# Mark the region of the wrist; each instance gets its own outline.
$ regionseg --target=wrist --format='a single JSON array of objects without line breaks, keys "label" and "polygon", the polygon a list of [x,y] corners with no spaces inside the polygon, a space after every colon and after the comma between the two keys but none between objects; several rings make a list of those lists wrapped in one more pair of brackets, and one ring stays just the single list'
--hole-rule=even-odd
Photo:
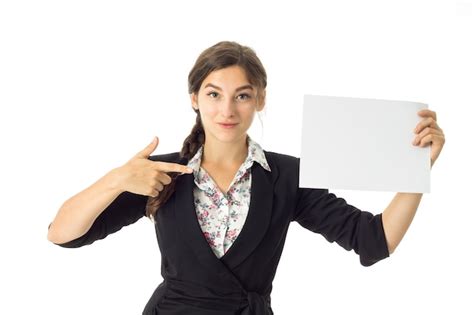
[{"label": "wrist", "polygon": [[121,171],[121,167],[117,167],[111,170],[104,176],[105,184],[107,188],[119,194],[125,191],[123,187],[123,176]]}]

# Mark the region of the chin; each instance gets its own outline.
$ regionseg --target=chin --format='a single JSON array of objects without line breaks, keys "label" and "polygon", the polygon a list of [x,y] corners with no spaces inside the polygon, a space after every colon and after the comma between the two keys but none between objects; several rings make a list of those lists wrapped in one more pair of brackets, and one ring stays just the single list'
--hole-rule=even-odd
[{"label": "chin", "polygon": [[238,133],[238,134],[235,132],[231,133],[219,132],[214,134],[214,137],[218,140],[222,142],[234,142],[242,138],[244,138],[246,137],[246,133]]}]

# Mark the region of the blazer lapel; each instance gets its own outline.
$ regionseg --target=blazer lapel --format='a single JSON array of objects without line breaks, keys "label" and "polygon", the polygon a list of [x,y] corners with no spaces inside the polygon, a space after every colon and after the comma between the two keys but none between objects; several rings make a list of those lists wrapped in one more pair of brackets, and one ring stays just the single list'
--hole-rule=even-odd
[{"label": "blazer lapel", "polygon": [[273,201],[273,186],[272,177],[275,179],[276,171],[274,167],[271,172],[267,172],[259,163],[254,162],[251,168],[251,191],[249,209],[245,222],[238,236],[232,245],[220,260],[225,263],[229,268],[233,269],[245,260],[255,249],[263,239],[269,226],[271,218]]},{"label": "blazer lapel", "polygon": [[176,196],[175,201],[175,214],[176,212],[177,225],[184,240],[189,243],[189,246],[200,261],[205,265],[210,266],[213,268],[222,268],[222,265],[212,251],[203,234],[199,224],[195,209],[193,192],[194,182],[194,178],[193,174],[183,174],[177,178],[176,188],[175,192]]},{"label": "blazer lapel", "polygon": [[273,167],[271,172],[267,172],[259,163],[254,162],[251,168],[251,192],[249,210],[246,220],[242,229],[237,238],[225,254],[219,259],[213,252],[203,234],[197,218],[193,197],[194,179],[193,174],[183,174],[177,178],[176,189],[175,208],[178,228],[180,229],[181,234],[189,244],[194,253],[203,264],[220,268],[225,264],[228,268],[232,269],[236,267],[246,259],[259,244],[262,240],[270,224],[273,199],[273,191],[274,181],[277,177],[277,168]]}]

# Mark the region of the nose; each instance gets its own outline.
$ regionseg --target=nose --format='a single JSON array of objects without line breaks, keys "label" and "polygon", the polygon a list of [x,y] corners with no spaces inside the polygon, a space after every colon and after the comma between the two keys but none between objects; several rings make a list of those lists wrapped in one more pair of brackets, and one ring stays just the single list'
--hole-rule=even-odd
[{"label": "nose", "polygon": [[220,108],[221,115],[224,117],[230,117],[234,116],[235,112],[235,100],[232,98],[225,98],[227,99],[223,100],[221,105]]}]

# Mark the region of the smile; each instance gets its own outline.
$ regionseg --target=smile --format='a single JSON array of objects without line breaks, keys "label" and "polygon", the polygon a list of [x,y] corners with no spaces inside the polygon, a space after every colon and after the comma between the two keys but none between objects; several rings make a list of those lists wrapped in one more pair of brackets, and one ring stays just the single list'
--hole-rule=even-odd
[{"label": "smile", "polygon": [[225,124],[219,123],[220,126],[224,128],[229,129],[234,127],[238,124]]}]

